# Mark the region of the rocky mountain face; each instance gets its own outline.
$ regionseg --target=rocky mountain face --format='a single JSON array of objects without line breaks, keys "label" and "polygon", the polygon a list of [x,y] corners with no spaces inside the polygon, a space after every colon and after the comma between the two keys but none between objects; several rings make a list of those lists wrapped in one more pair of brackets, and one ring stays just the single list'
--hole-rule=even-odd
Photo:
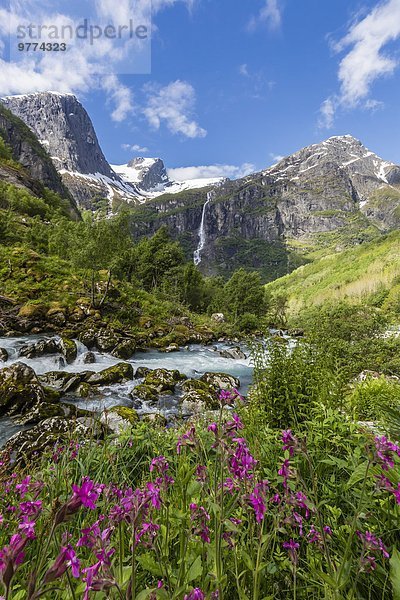
[{"label": "rocky mountain face", "polygon": [[82,174],[92,174],[97,173],[111,178],[115,175],[107,162],[101,149],[92,123],[86,111],[74,95],[47,92],[18,96],[12,96],[1,99],[5,106],[25,122],[35,133],[42,145],[46,147],[50,155],[60,171],[78,172]]},{"label": "rocky mountain face", "polygon": [[18,96],[4,97],[2,101],[4,105],[27,124],[37,137],[42,145],[48,152],[57,170],[61,175],[64,182],[80,206],[87,208],[96,208],[96,200],[105,198],[110,201],[123,195],[130,199],[137,197],[137,192],[122,181],[109,165],[100,147],[91,119],[82,105],[74,95],[45,92]]},{"label": "rocky mountain face", "polygon": [[11,150],[13,160],[23,168],[16,169],[4,162],[0,166],[0,179],[19,188],[26,188],[28,192],[39,197],[42,195],[44,186],[57,193],[70,204],[72,216],[78,217],[78,210],[74,200],[62,182],[61,178],[45,148],[41,145],[36,137],[26,124],[7,109],[0,104],[0,135]]},{"label": "rocky mountain face", "polygon": [[[263,171],[233,182],[228,182],[216,188],[212,201],[207,204],[204,220],[206,241],[202,255],[202,268],[210,272],[228,272],[238,266],[245,265],[251,268],[262,268],[265,279],[272,279],[289,271],[301,264],[305,250],[335,243],[335,249],[362,242],[375,232],[386,231],[400,225],[400,167],[381,159],[351,136],[338,136],[305,148]],[[198,244],[202,210],[206,200],[206,192],[194,194],[183,193],[174,198],[162,196],[146,206],[147,212],[137,215],[133,222],[133,232],[137,235],[154,230],[164,224],[185,243],[188,253],[193,252]]]}]

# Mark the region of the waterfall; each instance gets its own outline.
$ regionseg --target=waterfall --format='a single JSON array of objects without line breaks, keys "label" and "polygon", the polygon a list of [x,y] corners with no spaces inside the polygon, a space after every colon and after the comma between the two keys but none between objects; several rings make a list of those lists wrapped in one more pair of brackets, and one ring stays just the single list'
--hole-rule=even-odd
[{"label": "waterfall", "polygon": [[214,192],[208,192],[206,201],[203,207],[201,222],[198,235],[199,237],[199,241],[198,246],[194,253],[194,263],[196,266],[200,264],[202,259],[201,258],[201,253],[205,246],[206,240],[205,223],[206,209],[208,204],[210,203],[214,196]]}]

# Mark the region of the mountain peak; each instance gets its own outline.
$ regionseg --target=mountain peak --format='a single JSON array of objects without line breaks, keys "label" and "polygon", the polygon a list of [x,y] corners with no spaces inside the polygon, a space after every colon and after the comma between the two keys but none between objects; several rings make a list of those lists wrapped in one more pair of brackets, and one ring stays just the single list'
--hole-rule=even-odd
[{"label": "mountain peak", "polygon": [[92,174],[99,173],[112,179],[116,177],[107,162],[101,149],[92,123],[88,114],[75,95],[55,92],[39,92],[25,95],[9,96],[2,99],[3,104],[26,123],[33,131],[41,142],[45,146],[59,171],[77,172],[85,174]]}]

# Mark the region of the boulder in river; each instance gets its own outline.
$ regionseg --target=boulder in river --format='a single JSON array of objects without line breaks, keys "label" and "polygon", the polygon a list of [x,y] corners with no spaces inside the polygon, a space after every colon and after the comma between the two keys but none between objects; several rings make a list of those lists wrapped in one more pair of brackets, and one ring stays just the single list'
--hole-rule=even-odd
[{"label": "boulder in river", "polygon": [[136,348],[136,344],[135,340],[129,339],[125,339],[120,342],[114,349],[112,352],[113,356],[125,360],[127,360],[132,357],[135,352]]},{"label": "boulder in river", "polygon": [[81,383],[91,377],[95,373],[92,371],[87,371],[79,373],[73,373],[61,371],[52,371],[38,376],[41,383],[57,390],[64,394],[70,392],[75,391]]},{"label": "boulder in river", "polygon": [[0,362],[5,362],[7,361],[9,357],[8,352],[6,349],[2,348],[0,348]]},{"label": "boulder in river", "polygon": [[207,372],[202,375],[201,380],[202,381],[211,385],[216,389],[221,389],[226,390],[235,389],[240,387],[240,380],[234,376],[224,373],[217,373]]},{"label": "boulder in river", "polygon": [[175,389],[176,384],[188,378],[177,370],[155,369],[146,375],[144,380],[144,384],[153,387],[158,393],[165,392],[169,392],[173,393]]},{"label": "boulder in river", "polygon": [[109,352],[113,351],[120,342],[120,338],[113,330],[103,329],[96,337],[96,344],[98,349],[102,352]]},{"label": "boulder in river", "polygon": [[108,385],[112,384],[119,383],[125,380],[133,380],[134,373],[132,365],[128,363],[117,363],[119,364],[110,367],[97,373],[92,374],[86,381],[91,385]]},{"label": "boulder in river", "polygon": [[46,354],[55,354],[60,353],[60,346],[58,338],[52,338],[47,340],[45,339],[40,340],[34,343],[28,344],[22,347],[19,352],[19,356],[24,357],[30,359],[40,357]]},{"label": "boulder in river", "polygon": [[90,351],[87,351],[83,356],[83,363],[86,364],[92,364],[96,363],[96,357],[94,353]]},{"label": "boulder in river", "polygon": [[183,416],[188,416],[195,414],[203,413],[208,410],[215,410],[219,408],[219,404],[218,399],[215,393],[210,393],[210,392],[198,389],[199,390],[192,389],[184,394],[181,399],[181,412]]},{"label": "boulder in river", "polygon": [[137,368],[137,369],[134,376],[135,379],[141,379],[147,376],[152,370],[146,367],[142,366],[141,366]]},{"label": "boulder in river", "polygon": [[77,347],[75,341],[64,337],[60,339],[59,345],[60,349],[66,360],[67,364],[71,364],[76,360],[77,356]]},{"label": "boulder in river", "polygon": [[143,400],[154,404],[158,402],[159,395],[155,387],[144,384],[140,384],[132,390],[131,395],[133,397],[135,396]]},{"label": "boulder in river", "polygon": [[220,356],[226,358],[235,360],[246,359],[247,357],[245,353],[243,352],[239,346],[236,347],[227,349],[220,351],[219,352]]},{"label": "boulder in river", "polygon": [[179,352],[180,350],[179,344],[173,343],[164,348],[160,349],[160,352],[165,353]]},{"label": "boulder in river", "polygon": [[45,392],[36,375],[33,369],[21,362],[17,362],[10,366],[0,370],[0,415],[26,413],[33,407],[45,401]]}]

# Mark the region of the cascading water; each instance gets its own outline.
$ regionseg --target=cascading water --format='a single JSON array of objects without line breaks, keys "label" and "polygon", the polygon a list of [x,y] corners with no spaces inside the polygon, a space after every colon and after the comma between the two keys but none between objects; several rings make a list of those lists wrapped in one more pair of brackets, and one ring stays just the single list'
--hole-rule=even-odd
[{"label": "cascading water", "polygon": [[196,266],[200,264],[202,259],[201,256],[202,250],[204,249],[206,241],[205,222],[206,210],[208,205],[214,197],[214,192],[207,192],[207,199],[203,207],[201,222],[199,232],[199,243],[197,248],[194,253],[194,263]]}]

